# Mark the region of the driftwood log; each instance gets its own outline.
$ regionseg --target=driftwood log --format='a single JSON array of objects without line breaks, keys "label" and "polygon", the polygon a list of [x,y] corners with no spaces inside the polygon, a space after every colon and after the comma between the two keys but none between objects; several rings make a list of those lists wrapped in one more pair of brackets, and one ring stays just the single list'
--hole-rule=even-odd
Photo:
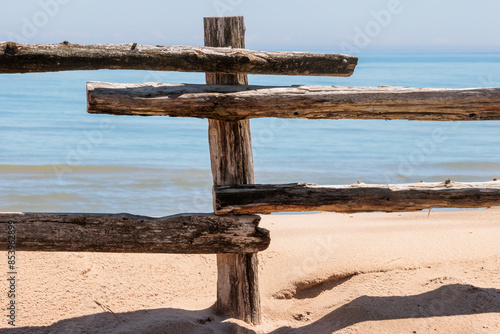
[{"label": "driftwood log", "polygon": [[[221,315],[233,317],[256,325],[262,322],[258,276],[258,258],[256,252],[251,254],[217,254],[217,261],[218,274],[216,312]],[[254,184],[253,158],[249,120],[229,120],[209,119],[209,127],[208,131],[210,155],[214,185],[243,184]],[[239,16],[232,17],[212,17],[204,19],[205,46],[214,47],[224,47],[245,48],[245,29],[243,17]],[[206,84],[229,85],[248,85],[248,78],[246,74],[206,73]]]},{"label": "driftwood log", "polygon": [[[266,249],[270,242],[269,231],[258,227],[260,216],[182,215],[160,218],[155,218],[125,214],[59,214],[37,213],[0,213],[0,228],[5,232],[10,221],[14,222],[16,251],[48,251],[93,252],[146,253],[216,254],[221,253],[251,253]],[[0,248],[7,249],[7,233],[0,233]]]},{"label": "driftwood log", "polygon": [[124,44],[87,45],[65,42],[57,44],[25,44],[10,42],[1,42],[0,47],[0,73],[58,72],[58,71],[112,69],[200,72],[239,73],[285,75],[338,76],[344,77],[351,76],[359,58],[346,55],[302,52],[279,52],[257,51],[227,47],[223,48],[178,46],[143,46],[136,43]]},{"label": "driftwood log", "polygon": [[440,183],[388,184],[359,184],[336,186],[319,186],[314,184],[252,185],[222,186],[214,186],[215,199],[214,204],[216,214],[248,214],[296,211],[332,211],[346,213],[379,211],[383,212],[412,211],[435,208],[476,208],[494,206],[500,206],[500,181],[469,183],[459,183],[448,180]]},{"label": "driftwood log", "polygon": [[500,88],[480,88],[458,89],[390,87],[360,87],[304,86],[280,87],[176,84],[147,83],[143,84],[118,84],[91,82],[87,83],[88,112],[121,115],[160,116],[173,116],[231,120],[267,117],[321,119],[399,119],[429,121],[500,120]]}]

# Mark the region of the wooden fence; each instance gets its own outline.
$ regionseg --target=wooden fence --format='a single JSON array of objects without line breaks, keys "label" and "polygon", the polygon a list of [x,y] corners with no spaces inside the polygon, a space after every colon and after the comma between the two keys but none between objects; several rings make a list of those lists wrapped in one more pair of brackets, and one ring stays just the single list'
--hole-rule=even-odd
[{"label": "wooden fence", "polygon": [[[206,72],[206,85],[161,84],[157,83],[135,84],[87,83],[88,112],[121,115],[157,116],[161,115],[205,118],[209,119],[209,145],[214,187],[214,214],[186,215],[156,218],[119,214],[48,214],[0,213],[0,225],[4,226],[11,221],[16,222],[18,250],[43,251],[71,251],[217,254],[218,275],[216,308],[218,313],[235,317],[254,324],[261,323],[257,252],[266,249],[270,242],[269,231],[258,227],[260,216],[254,214],[287,211],[335,211],[339,212],[406,211],[443,207],[480,207],[500,205],[500,184],[497,180],[481,183],[455,183],[450,180],[440,183],[424,183],[397,185],[371,185],[360,183],[342,186],[322,186],[307,184],[255,185],[249,119],[260,117],[327,119],[400,119],[433,121],[500,120],[500,88],[468,89],[332,87],[314,86],[274,87],[249,86],[247,74],[312,75],[347,76],[352,74],[357,63],[357,57],[333,54],[250,51],[245,49],[243,17],[205,17],[205,47],[166,47],[131,44],[83,45],[65,42],[58,44],[23,44],[8,42],[0,43],[0,73],[19,73],[73,70],[123,69]],[[7,246],[7,238],[2,235],[0,241],[2,248]]]}]

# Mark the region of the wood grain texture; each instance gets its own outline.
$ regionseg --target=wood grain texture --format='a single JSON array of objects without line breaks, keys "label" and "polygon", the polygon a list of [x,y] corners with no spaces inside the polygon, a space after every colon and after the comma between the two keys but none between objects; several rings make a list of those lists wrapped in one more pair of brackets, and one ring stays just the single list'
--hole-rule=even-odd
[{"label": "wood grain texture", "polygon": [[241,48],[224,47],[220,48],[180,46],[146,46],[135,43],[125,44],[109,44],[93,45],[77,44],[65,42],[56,44],[25,44],[10,42],[0,42],[0,73],[58,72],[58,71],[112,69],[200,72],[214,72],[231,74],[240,73],[286,75],[335,76],[346,77],[352,75],[358,59],[349,55],[300,52],[280,52],[254,51]]},{"label": "wood grain texture", "polygon": [[[230,254],[217,254],[218,277],[216,310],[218,314],[229,316],[254,324],[260,324],[262,320],[258,279],[258,260],[257,253],[236,255]],[[250,125],[248,120],[236,120],[230,121],[214,119],[209,119],[209,141],[212,173],[215,185],[240,184],[254,184],[253,159],[251,143]],[[239,16],[232,17],[213,17],[204,19],[205,45],[212,47],[222,47],[245,48],[245,29],[243,17]],[[248,79],[246,74],[238,74],[232,75],[221,73],[206,73],[206,84],[227,85],[248,85]]]},{"label": "wood grain texture", "polygon": [[220,215],[231,214],[248,214],[296,211],[330,211],[346,213],[379,211],[383,212],[412,211],[435,208],[476,208],[494,206],[500,206],[500,181],[465,183],[447,181],[439,183],[390,184],[359,184],[336,186],[321,186],[301,183],[289,184],[248,185],[226,186],[214,186],[215,202],[215,213]]},{"label": "wood grain texture", "polygon": [[[313,86],[273,87],[243,85],[245,81],[239,79],[243,84],[238,86],[170,84],[151,83],[141,84],[114,84],[94,82],[87,83],[88,101],[88,112],[121,115],[162,116],[173,116],[231,120],[267,117],[321,119],[400,119],[426,121],[493,120],[500,120],[500,88],[479,88],[457,89],[390,87],[347,87]],[[217,80],[211,80],[206,82],[214,84]]]},{"label": "wood grain texture", "polygon": [[[269,231],[258,227],[260,216],[182,215],[159,218],[155,218],[125,214],[68,214],[28,213],[0,213],[0,228],[6,231],[9,220],[15,222],[16,234],[16,251],[49,251],[94,252],[145,253],[213,254],[222,253],[251,253],[266,249],[270,243]],[[3,232],[0,236],[0,248],[7,249],[7,235]]]}]

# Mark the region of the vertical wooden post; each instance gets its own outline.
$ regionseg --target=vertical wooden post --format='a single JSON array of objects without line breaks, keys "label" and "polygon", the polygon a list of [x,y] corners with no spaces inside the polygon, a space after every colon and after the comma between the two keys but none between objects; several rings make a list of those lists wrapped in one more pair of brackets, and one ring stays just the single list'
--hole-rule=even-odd
[{"label": "vertical wooden post", "polygon": [[[258,285],[258,262],[257,253],[251,254],[217,254],[218,275],[216,313],[226,315],[255,324],[261,324],[260,297]],[[231,121],[209,120],[209,139],[211,163],[214,185],[254,184],[253,160],[249,120]],[[205,46],[244,48],[245,44],[244,38],[245,32],[244,20],[242,16],[235,16],[231,17],[212,17],[204,19]],[[220,84],[229,85],[248,84],[248,78],[246,74],[237,74],[231,75],[219,73],[206,73],[206,84]]]}]

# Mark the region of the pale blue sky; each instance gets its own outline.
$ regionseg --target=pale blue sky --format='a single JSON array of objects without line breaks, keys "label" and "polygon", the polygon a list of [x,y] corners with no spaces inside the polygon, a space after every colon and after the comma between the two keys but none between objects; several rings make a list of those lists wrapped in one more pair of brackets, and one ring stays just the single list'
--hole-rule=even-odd
[{"label": "pale blue sky", "polygon": [[21,1],[4,1],[0,15],[0,40],[14,40],[22,42],[39,43],[60,42],[64,40],[83,43],[130,43],[172,45],[203,45],[203,16],[244,15],[247,28],[247,49],[290,49],[302,50],[319,49],[344,52],[374,49],[404,49],[408,48],[449,50],[456,49],[500,50],[500,0],[494,0],[344,0],[340,1],[256,0],[148,0],[136,1],[102,0],[25,0]]}]

